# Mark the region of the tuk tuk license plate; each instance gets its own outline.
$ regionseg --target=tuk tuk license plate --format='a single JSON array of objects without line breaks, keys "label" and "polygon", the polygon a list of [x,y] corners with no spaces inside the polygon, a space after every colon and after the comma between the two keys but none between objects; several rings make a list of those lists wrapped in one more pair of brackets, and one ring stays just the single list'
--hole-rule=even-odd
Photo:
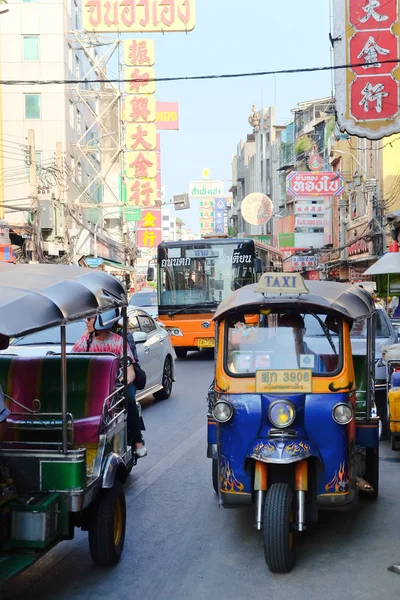
[{"label": "tuk tuk license plate", "polygon": [[256,372],[256,393],[312,393],[312,370],[300,369],[302,370],[261,370]]},{"label": "tuk tuk license plate", "polygon": [[199,348],[214,348],[215,346],[215,339],[213,338],[200,338],[197,340],[197,344]]}]

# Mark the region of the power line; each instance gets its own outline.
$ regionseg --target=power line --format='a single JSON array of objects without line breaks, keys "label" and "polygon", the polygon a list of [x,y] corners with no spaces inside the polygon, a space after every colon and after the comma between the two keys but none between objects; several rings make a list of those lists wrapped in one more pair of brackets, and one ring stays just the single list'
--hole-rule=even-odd
[{"label": "power line", "polygon": [[[193,76],[183,76],[146,79],[146,83],[155,82],[193,81],[255,77],[274,75],[295,74],[331,71],[362,67],[365,67],[365,62],[361,63],[352,63],[341,65],[332,65],[320,67],[307,67],[303,68],[241,73],[203,75]],[[0,80],[0,85],[14,86],[37,85],[55,85],[113,83],[143,83],[143,80],[139,78],[121,79],[122,78],[112,79],[103,79],[89,80],[85,79],[57,80]],[[379,60],[380,64],[400,64],[400,59],[387,59]]]}]

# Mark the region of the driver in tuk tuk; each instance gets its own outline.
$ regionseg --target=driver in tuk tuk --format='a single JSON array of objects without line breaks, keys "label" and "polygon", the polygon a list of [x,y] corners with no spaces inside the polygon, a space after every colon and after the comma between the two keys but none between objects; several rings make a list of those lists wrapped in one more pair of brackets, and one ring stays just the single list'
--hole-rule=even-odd
[{"label": "driver in tuk tuk", "polygon": [[6,433],[7,429],[7,422],[6,420],[10,412],[7,408],[5,403],[5,399],[3,391],[1,385],[0,386],[0,444],[5,438]]},{"label": "driver in tuk tuk", "polygon": [[[84,353],[88,352],[101,353],[113,353],[119,358],[123,358],[123,337],[111,331],[120,318],[119,311],[110,311],[114,315],[103,314],[104,324],[100,325],[96,316],[85,319],[87,330],[74,345],[72,349],[72,353]],[[140,417],[135,398],[136,390],[132,390],[135,379],[135,371],[131,363],[127,369],[128,397],[128,440],[134,449],[135,453],[138,458],[144,458],[147,454],[147,450],[142,441]],[[135,359],[128,344],[128,357],[135,363]]]},{"label": "driver in tuk tuk", "polygon": [[[278,322],[279,328],[291,328],[293,332],[297,357],[307,355],[313,357],[313,371],[317,373],[322,373],[326,372],[326,367],[321,357],[309,348],[304,340],[304,336],[306,331],[304,320],[300,314],[288,313],[281,316]],[[278,338],[278,345],[279,343],[279,336]]]}]

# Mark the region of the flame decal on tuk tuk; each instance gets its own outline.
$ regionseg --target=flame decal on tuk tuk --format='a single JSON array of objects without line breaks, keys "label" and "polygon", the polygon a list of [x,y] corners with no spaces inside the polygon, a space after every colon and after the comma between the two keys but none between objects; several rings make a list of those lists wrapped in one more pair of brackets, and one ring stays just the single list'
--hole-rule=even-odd
[{"label": "flame decal on tuk tuk", "polygon": [[266,458],[270,456],[275,453],[276,449],[276,447],[274,443],[270,442],[264,443],[265,442],[260,442],[254,449],[252,454],[257,455],[263,458]]},{"label": "flame decal on tuk tuk", "polygon": [[302,442],[293,442],[287,445],[285,450],[287,454],[289,454],[293,456],[296,456],[309,453],[311,450],[311,446],[305,442],[301,441]]},{"label": "flame decal on tuk tuk", "polygon": [[349,491],[350,485],[350,480],[349,475],[346,469],[346,463],[341,463],[339,469],[335,474],[333,478],[325,487],[326,493],[332,493],[345,492]]},{"label": "flame decal on tuk tuk", "polygon": [[220,465],[220,486],[221,492],[229,493],[238,492],[242,492],[244,489],[244,485],[239,481],[237,479],[234,472],[231,468],[228,459],[222,458]]}]

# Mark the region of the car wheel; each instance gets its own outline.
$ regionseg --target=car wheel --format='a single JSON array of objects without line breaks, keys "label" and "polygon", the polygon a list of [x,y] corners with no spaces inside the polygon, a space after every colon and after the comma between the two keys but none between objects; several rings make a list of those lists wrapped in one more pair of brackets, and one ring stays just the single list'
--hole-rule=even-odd
[{"label": "car wheel", "polygon": [[172,362],[171,357],[168,356],[165,360],[164,364],[162,382],[162,389],[155,393],[154,392],[154,397],[158,400],[165,400],[169,398],[172,392],[173,379],[172,370]]},{"label": "car wheel", "polygon": [[186,358],[187,352],[188,352],[187,349],[183,348],[175,348],[176,355],[179,359],[183,359]]},{"label": "car wheel", "polygon": [[386,389],[385,391],[381,391],[376,394],[375,400],[377,408],[377,413],[382,425],[382,429],[380,439],[383,440],[388,440],[390,436],[389,424],[388,415],[388,408],[386,396]]}]

